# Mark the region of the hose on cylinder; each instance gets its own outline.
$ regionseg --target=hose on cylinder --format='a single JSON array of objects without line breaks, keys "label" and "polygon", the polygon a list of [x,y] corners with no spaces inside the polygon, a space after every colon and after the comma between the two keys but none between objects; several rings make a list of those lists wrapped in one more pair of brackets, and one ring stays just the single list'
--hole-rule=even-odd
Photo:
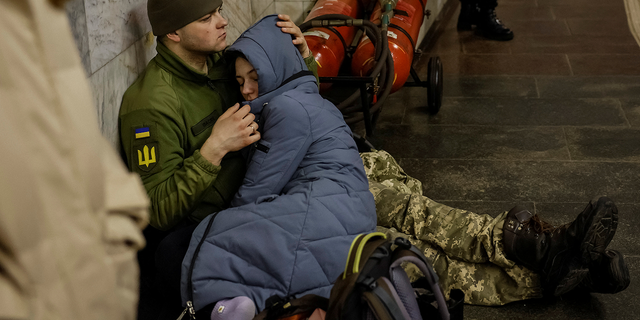
[{"label": "hose on cylinder", "polygon": [[[380,27],[370,21],[361,19],[354,19],[346,15],[334,14],[326,14],[314,18],[305,22],[298,27],[304,32],[310,28],[353,26],[362,29],[364,33],[368,36],[375,48],[375,53],[374,58],[375,64],[367,76],[377,79],[378,92],[374,92],[377,101],[370,108],[370,114],[373,115],[380,111],[383,104],[391,91],[394,75],[393,58],[389,52],[387,34],[387,25]],[[346,124],[352,124],[364,120],[364,115],[362,111],[363,106],[357,105],[362,94],[368,93],[361,93],[359,88],[350,96],[337,105],[338,109],[343,113]]]}]

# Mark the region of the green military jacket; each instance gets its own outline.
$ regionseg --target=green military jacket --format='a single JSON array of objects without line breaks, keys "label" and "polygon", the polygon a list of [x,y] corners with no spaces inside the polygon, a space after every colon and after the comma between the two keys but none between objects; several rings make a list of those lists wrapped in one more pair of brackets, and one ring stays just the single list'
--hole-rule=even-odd
[{"label": "green military jacket", "polygon": [[[223,112],[242,99],[233,68],[220,53],[213,54],[208,60],[208,74],[201,73],[190,67],[164,45],[158,41],[156,57],[151,60],[144,72],[125,92],[119,116],[119,124],[121,141],[129,169],[140,175],[151,201],[150,224],[157,229],[166,230],[187,219],[192,222],[198,222],[208,215],[226,208],[242,182],[245,171],[245,161],[237,151],[226,155],[219,166],[213,165],[200,154],[199,150],[211,133],[213,125]],[[317,65],[311,55],[305,62],[317,76]]]}]

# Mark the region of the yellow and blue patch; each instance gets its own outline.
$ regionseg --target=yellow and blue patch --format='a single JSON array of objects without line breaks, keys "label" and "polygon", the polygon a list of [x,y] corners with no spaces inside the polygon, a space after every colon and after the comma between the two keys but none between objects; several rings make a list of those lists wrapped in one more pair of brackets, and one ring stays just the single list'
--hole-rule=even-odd
[{"label": "yellow and blue patch", "polygon": [[[133,153],[132,155],[134,164],[137,164],[136,168],[138,168],[142,172],[148,172],[152,171],[160,160],[159,155],[159,146],[157,142],[150,142],[148,141],[133,147]],[[147,141],[145,140],[139,140],[142,141]]]},{"label": "yellow and blue patch", "polygon": [[138,139],[143,138],[150,137],[150,132],[149,127],[141,127],[143,128],[139,128],[135,129],[135,138]]}]

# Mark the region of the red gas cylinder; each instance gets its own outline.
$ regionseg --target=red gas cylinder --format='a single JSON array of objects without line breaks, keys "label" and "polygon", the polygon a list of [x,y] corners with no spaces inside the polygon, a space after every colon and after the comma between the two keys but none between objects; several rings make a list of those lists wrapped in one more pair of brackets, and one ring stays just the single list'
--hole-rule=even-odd
[{"label": "red gas cylinder", "polygon": [[[388,29],[388,36],[389,50],[394,62],[394,79],[391,93],[399,90],[404,84],[408,78],[415,49],[415,45],[423,20],[423,14],[426,3],[426,0],[398,0],[394,11],[394,15],[390,22]],[[352,58],[352,74],[359,76],[365,76],[374,66],[374,58],[375,50],[374,46],[369,38],[365,36],[359,44]],[[374,9],[370,19],[375,24],[380,24],[382,10],[379,2]]]},{"label": "red gas cylinder", "polygon": [[[304,32],[304,35],[310,50],[311,50],[318,65],[318,75],[321,77],[333,77],[337,76],[340,68],[345,56],[345,47],[351,44],[358,28],[346,27],[318,28],[311,28]],[[361,0],[318,0],[305,20],[305,22],[319,16],[329,14],[339,14],[348,16],[354,19],[358,18],[362,15],[361,10]],[[328,89],[331,84],[323,84],[319,87],[322,90]]]}]

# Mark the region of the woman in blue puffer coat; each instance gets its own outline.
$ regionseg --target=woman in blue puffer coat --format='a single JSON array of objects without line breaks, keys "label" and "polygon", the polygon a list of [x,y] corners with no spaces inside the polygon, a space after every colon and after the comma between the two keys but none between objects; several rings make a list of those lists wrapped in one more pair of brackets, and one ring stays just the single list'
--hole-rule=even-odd
[{"label": "woman in blue puffer coat", "polygon": [[265,307],[265,300],[271,296],[299,296],[311,293],[328,297],[332,284],[343,270],[351,243],[356,235],[374,231],[376,224],[375,205],[357,148],[350,131],[338,109],[319,95],[316,79],[306,68],[303,58],[294,46],[290,35],[282,33],[276,25],[277,16],[273,15],[264,18],[243,33],[227,51],[236,59],[237,76],[244,97],[258,119],[262,138],[253,148],[244,182],[232,203],[233,207],[210,216],[201,222],[193,234],[189,249],[183,261],[182,288],[183,305],[191,301],[196,310],[221,300],[242,296],[251,297],[259,311]]}]

